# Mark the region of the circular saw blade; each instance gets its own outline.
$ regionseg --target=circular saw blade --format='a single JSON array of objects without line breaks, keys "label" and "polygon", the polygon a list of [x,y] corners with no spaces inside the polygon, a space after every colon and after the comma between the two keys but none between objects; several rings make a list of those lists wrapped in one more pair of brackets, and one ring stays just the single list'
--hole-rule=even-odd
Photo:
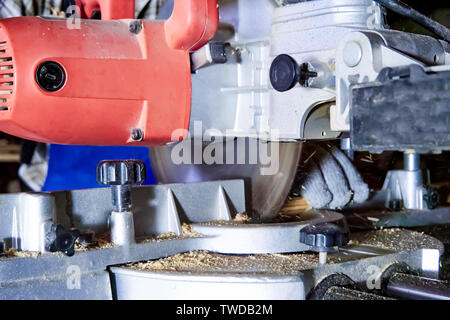
[{"label": "circular saw blade", "polygon": [[[265,221],[274,217],[282,207],[291,188],[296,172],[303,144],[295,142],[278,142],[278,152],[270,156],[271,161],[278,161],[278,170],[270,174],[264,174],[261,169],[265,167],[258,159],[257,164],[252,164],[248,145],[256,140],[245,138],[246,146],[243,151],[245,155],[245,163],[241,165],[237,158],[243,159],[244,154],[239,154],[238,139],[233,139],[231,143],[234,147],[234,162],[226,161],[226,152],[223,153],[223,164],[206,164],[203,155],[200,160],[194,158],[195,148],[203,153],[210,144],[200,143],[190,139],[175,144],[150,148],[150,157],[154,174],[159,183],[174,183],[197,182],[217,180],[244,179],[246,184],[247,211],[255,218]],[[184,155],[184,159],[188,160],[181,164],[175,164],[173,160],[174,153],[179,152],[181,146],[186,148],[183,150],[191,150],[190,155]],[[276,142],[268,142],[267,150],[272,150],[270,144]],[[200,164],[194,164],[195,159]]]}]

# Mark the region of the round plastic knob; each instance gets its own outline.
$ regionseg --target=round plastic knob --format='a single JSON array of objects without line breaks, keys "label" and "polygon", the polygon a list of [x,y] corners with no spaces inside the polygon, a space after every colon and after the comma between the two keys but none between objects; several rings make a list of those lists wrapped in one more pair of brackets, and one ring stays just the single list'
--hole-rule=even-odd
[{"label": "round plastic knob", "polygon": [[330,223],[322,223],[324,224],[313,225],[309,225],[305,227],[300,230],[300,242],[307,245],[311,246],[314,250],[319,251],[325,251],[329,248],[346,245],[349,241],[349,236],[348,229],[338,225]]},{"label": "round plastic knob", "polygon": [[299,71],[300,73],[299,67],[296,61],[290,56],[285,54],[281,54],[274,59],[271,65],[270,72],[270,80],[272,85],[274,89],[280,92],[288,91],[294,87],[299,81],[300,76]]},{"label": "round plastic knob", "polygon": [[145,179],[146,173],[145,166],[143,162],[139,160],[107,160],[99,163],[97,167],[97,183],[104,185],[139,185],[143,183]]}]

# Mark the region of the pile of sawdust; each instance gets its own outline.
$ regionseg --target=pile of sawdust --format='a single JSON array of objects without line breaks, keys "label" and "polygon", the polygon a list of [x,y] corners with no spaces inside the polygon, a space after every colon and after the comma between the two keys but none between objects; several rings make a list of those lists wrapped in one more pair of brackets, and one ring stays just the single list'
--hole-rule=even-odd
[{"label": "pile of sawdust", "polygon": [[362,245],[371,246],[387,250],[391,250],[396,252],[403,251],[417,250],[423,248],[438,248],[441,246],[439,241],[431,237],[424,236],[423,232],[419,232],[396,228],[385,229],[365,232],[352,233],[349,245]]},{"label": "pile of sawdust", "polygon": [[[126,266],[135,270],[154,272],[185,272],[201,274],[216,273],[266,274],[289,275],[296,275],[299,271],[313,268],[319,266],[318,255],[314,253],[282,254],[233,255],[229,254],[221,254],[204,251],[195,251],[175,255],[167,258],[130,264]],[[415,250],[422,248],[434,248],[439,247],[439,241],[429,237],[424,237],[422,233],[401,229],[395,228],[393,229],[388,229],[365,232],[360,232],[352,234],[350,244],[357,245],[371,246],[396,252],[402,251]],[[343,252],[336,254],[329,254],[327,260],[327,264],[333,264],[353,260],[352,256]]]},{"label": "pile of sawdust", "polygon": [[199,233],[194,230],[192,225],[187,223],[183,223],[182,226],[182,236],[185,237],[203,237],[203,235]]},{"label": "pile of sawdust", "polygon": [[252,221],[252,220],[247,214],[243,213],[239,213],[234,217],[233,221],[239,223],[244,223],[242,224],[251,223]]},{"label": "pile of sawdust", "polygon": [[169,232],[162,234],[160,234],[151,238],[142,239],[139,243],[158,242],[168,240],[180,239],[193,238],[203,237],[203,235],[195,231],[194,230],[192,225],[191,224],[183,223],[182,226],[181,235],[177,235],[177,234],[173,232]]},{"label": "pile of sawdust", "polygon": [[5,257],[10,258],[14,257],[27,258],[36,258],[40,256],[40,252],[36,252],[22,251],[12,248],[8,248],[5,253]]},{"label": "pile of sawdust", "polygon": [[[228,255],[208,252],[206,251],[194,251],[180,254],[166,258],[144,262],[129,264],[128,267],[135,270],[139,270],[157,272],[179,272],[202,273],[214,273],[218,272],[223,273],[230,272],[234,273],[257,274],[297,275],[299,271],[318,266],[318,255],[313,253],[291,254],[269,254],[247,255]],[[328,263],[335,263],[334,259],[329,259]]]}]

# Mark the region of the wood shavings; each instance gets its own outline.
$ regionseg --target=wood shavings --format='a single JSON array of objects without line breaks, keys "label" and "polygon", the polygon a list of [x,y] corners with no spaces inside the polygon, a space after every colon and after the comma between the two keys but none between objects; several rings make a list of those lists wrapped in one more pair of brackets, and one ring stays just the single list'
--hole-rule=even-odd
[{"label": "wood shavings", "polygon": [[169,232],[155,236],[151,238],[147,238],[142,240],[140,243],[155,242],[170,240],[180,239],[193,238],[203,237],[203,235],[199,233],[194,230],[192,225],[187,223],[182,223],[181,235],[177,235],[177,234],[173,232]]},{"label": "wood shavings", "polygon": [[191,224],[183,223],[182,228],[182,236],[185,237],[202,237],[203,235],[194,231],[194,230]]},{"label": "wood shavings", "polygon": [[[281,254],[234,255],[213,253],[205,251],[193,251],[155,260],[130,264],[126,267],[136,270],[152,272],[183,272],[203,274],[207,273],[258,274],[297,275],[299,271],[310,269],[319,266],[318,255],[314,253]],[[349,245],[371,246],[377,248],[389,250],[396,252],[414,250],[421,248],[436,248],[440,246],[439,242],[433,238],[425,237],[422,233],[396,228],[364,232],[352,233]],[[349,261],[359,257],[344,253],[329,254],[327,258],[327,265]]]},{"label": "wood shavings", "polygon": [[167,233],[161,234],[155,237],[156,240],[168,240],[179,237],[173,232],[169,232]]},{"label": "wood shavings", "polygon": [[243,213],[239,213],[234,217],[233,221],[237,222],[246,223],[250,223],[252,220],[247,214]]},{"label": "wood shavings", "polygon": [[397,252],[404,251],[415,250],[423,248],[440,248],[441,245],[439,241],[431,237],[424,236],[423,233],[397,228],[390,228],[381,230],[353,233],[351,235],[351,244],[366,245]]},{"label": "wood shavings", "polygon": [[117,245],[111,242],[110,239],[110,233],[104,233],[106,234],[102,234],[95,237],[95,242],[96,240],[97,244],[90,246],[87,247],[83,246],[77,242],[75,244],[75,250],[78,251],[88,251],[100,249],[111,248],[117,247]]},{"label": "wood shavings", "polygon": [[[228,255],[213,253],[205,251],[194,251],[175,255],[167,258],[132,264],[128,265],[131,269],[158,272],[180,272],[203,273],[231,272],[236,273],[263,274],[272,274],[297,275],[299,271],[311,268],[319,265],[317,255],[312,253],[296,254],[271,254],[249,255]],[[329,259],[328,263],[333,263],[333,259]]]},{"label": "wood shavings", "polygon": [[6,250],[5,255],[8,258],[16,257],[23,258],[36,258],[40,256],[40,252],[21,251],[13,248],[10,248]]}]

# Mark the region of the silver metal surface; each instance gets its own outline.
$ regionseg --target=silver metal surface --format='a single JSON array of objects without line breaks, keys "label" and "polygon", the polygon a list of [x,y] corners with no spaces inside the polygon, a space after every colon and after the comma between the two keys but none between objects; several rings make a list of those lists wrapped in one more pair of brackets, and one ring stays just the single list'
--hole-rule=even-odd
[{"label": "silver metal surface", "polygon": [[[355,31],[384,28],[382,14],[379,6],[371,0],[336,0],[306,1],[282,7],[275,7],[273,0],[260,0],[257,5],[253,0],[224,1],[221,15],[225,22],[233,24],[237,31],[231,44],[239,53],[239,63],[209,66],[200,70],[192,76],[192,101],[190,131],[191,137],[202,135],[208,129],[219,129],[221,135],[229,137],[243,136],[254,137],[277,130],[280,135],[272,140],[290,141],[302,139],[306,137],[310,139],[323,139],[322,132],[327,131],[330,125],[330,113],[326,114],[328,120],[321,130],[314,130],[320,135],[313,135],[305,130],[305,124],[312,111],[318,106],[336,99],[335,67],[337,50],[343,37]],[[299,65],[307,63],[319,74],[310,88],[298,86],[287,92],[279,93],[270,86],[269,71],[272,60],[279,54],[287,54],[293,57]],[[194,127],[195,121],[201,121],[204,129],[197,133]],[[359,60],[358,54],[353,60]]]},{"label": "silver metal surface", "polygon": [[111,270],[118,300],[183,300],[187,299],[200,300],[305,300],[305,291],[302,274],[296,276],[258,275],[208,275],[181,273],[183,274],[163,273],[155,273],[132,270],[113,266]]},{"label": "silver metal surface", "polygon": [[135,243],[135,237],[133,216],[133,212],[117,212],[113,211],[111,214],[111,219],[110,223],[111,231],[111,242],[117,245],[126,246]]},{"label": "silver metal surface", "polygon": [[170,299],[183,300],[188,298],[193,299],[259,299],[263,300],[270,299],[296,300],[306,298],[308,294],[321,280],[330,275],[338,273],[346,275],[369,292],[376,288],[371,286],[381,275],[386,268],[401,261],[409,265],[412,269],[422,271],[430,276],[437,277],[439,266],[439,254],[443,249],[439,246],[433,249],[419,249],[406,252],[398,252],[383,250],[379,250],[375,247],[365,248],[356,246],[349,250],[335,254],[343,258],[343,262],[299,268],[297,275],[287,275],[282,272],[257,272],[251,267],[246,270],[234,270],[226,266],[222,269],[216,265],[216,272],[203,273],[192,270],[184,272],[173,270],[169,272],[163,271],[137,270],[130,267],[111,267],[112,279],[115,290],[115,295],[120,299]]},{"label": "silver metal surface", "polygon": [[[160,216],[153,221],[147,217],[142,222],[152,223],[153,237],[145,232],[149,225],[144,226],[136,224],[141,236],[137,243],[124,246],[110,246],[87,249],[77,249],[72,258],[59,253],[44,253],[40,255],[11,257],[7,256],[0,258],[0,299],[76,299],[147,298],[170,299],[203,298],[206,293],[191,294],[189,290],[213,290],[209,298],[247,298],[252,291],[258,291],[257,296],[262,299],[277,299],[282,298],[303,299],[319,280],[325,276],[338,272],[346,274],[356,281],[367,281],[361,270],[375,264],[381,270],[389,264],[400,261],[430,277],[436,277],[439,269],[439,255],[443,249],[440,243],[424,235],[409,252],[402,252],[354,247],[342,248],[340,254],[345,262],[322,265],[312,269],[302,270],[295,276],[279,275],[234,274],[228,267],[225,274],[173,274],[169,275],[128,272],[122,272],[122,268],[111,268],[111,279],[106,271],[111,267],[141,261],[158,259],[189,251],[206,251],[229,254],[282,253],[309,251],[310,247],[299,243],[299,230],[311,223],[333,222],[342,219],[341,215],[330,211],[308,212],[301,221],[281,224],[244,224],[231,221],[232,203],[237,206],[242,205],[238,197],[227,200],[231,193],[225,191],[231,186],[243,193],[243,181],[223,181],[219,183],[210,182],[189,185],[189,190],[184,186],[172,185],[164,190],[166,195],[159,207]],[[204,209],[204,213],[209,213],[209,218],[195,215],[196,206],[190,208],[181,191],[202,191],[202,198],[195,201],[203,207],[209,196],[214,195],[215,203]],[[150,202],[156,198],[148,198],[164,186],[150,188],[146,187],[136,188],[138,194]],[[181,235],[180,221],[188,221],[197,220],[191,227],[199,234]],[[86,196],[98,195],[99,190],[104,190],[104,196],[111,194],[109,189],[80,190]],[[91,203],[93,210],[83,212],[80,216],[92,216],[98,209]],[[66,201],[65,206],[77,207],[80,203],[72,198],[72,203]],[[144,202],[138,197],[134,203],[137,211]],[[170,230],[174,233],[163,238],[154,237]],[[242,292],[230,294],[239,287]],[[83,224],[90,230],[95,225]],[[183,213],[189,213],[189,220]]]},{"label": "silver metal surface", "polygon": [[412,152],[405,152],[404,155],[404,169],[408,171],[415,171],[420,170],[420,155],[416,153]]},{"label": "silver metal surface", "polygon": [[[18,195],[17,202],[13,210],[8,212],[11,223],[9,233],[9,237],[4,237],[10,244],[21,248],[24,250],[45,252],[45,235],[51,226],[51,224],[55,217],[55,212],[54,208],[55,202],[53,197],[43,193],[37,193],[35,194],[22,194]],[[5,223],[7,219],[1,221]]]},{"label": "silver metal surface", "polygon": [[385,205],[387,209],[392,205],[392,201],[396,201],[400,203],[400,208],[413,209],[426,209],[426,204],[424,200],[424,195],[426,191],[424,186],[423,173],[420,167],[420,159],[418,154],[411,152],[404,152],[404,170],[392,170],[388,172],[384,182],[382,190],[385,190],[387,196]]},{"label": "silver metal surface", "polygon": [[301,252],[311,249],[311,247],[300,242],[300,230],[309,225],[321,224],[327,222],[339,222],[345,218],[342,215],[332,211],[313,211],[303,214],[304,220],[296,222],[276,223],[251,224],[223,223],[208,222],[192,225],[195,231],[206,236],[211,237],[210,246],[215,251],[223,253],[238,254],[250,254]]},{"label": "silver metal surface", "polygon": [[[206,227],[206,223],[192,225],[195,231],[209,231],[209,235],[197,236],[193,235],[180,237],[174,235],[165,239],[151,238],[141,239],[138,243],[125,246],[114,246],[95,248],[88,250],[77,250],[74,256],[70,257],[57,253],[48,253],[38,256],[26,257],[6,257],[0,258],[0,299],[41,299],[45,298],[58,299],[111,299],[111,286],[104,271],[110,266],[119,265],[135,262],[162,258],[184,252],[200,250],[223,253],[232,253],[275,252],[280,253],[309,250],[308,246],[299,243],[298,238],[294,236],[294,232],[298,233],[300,228],[307,225],[309,221],[305,221],[293,224],[265,225],[237,225],[225,232],[220,232],[220,225]],[[343,217],[338,214],[330,212],[315,215],[315,222],[331,222]],[[74,279],[80,284],[75,289],[71,283]],[[273,240],[264,242],[259,241],[265,237]],[[46,288],[52,288],[52,292],[42,291]],[[215,211],[218,207],[210,207],[211,212]],[[28,290],[23,289],[23,285],[27,286]],[[250,241],[249,236],[255,238]],[[277,242],[277,246],[272,245]]]},{"label": "silver metal surface", "polygon": [[[113,208],[110,188],[64,191],[45,193],[29,193],[0,195],[0,239],[4,240],[7,248],[13,248],[22,250],[43,252],[43,230],[49,223],[60,224],[66,228],[75,228],[81,230],[91,230],[99,234],[110,232],[110,218]],[[244,182],[240,180],[216,181],[197,183],[148,186],[132,188],[132,197],[135,234],[136,238],[155,236],[169,232],[180,233],[182,223],[193,223],[224,219],[231,219],[234,214],[246,211]]]}]

